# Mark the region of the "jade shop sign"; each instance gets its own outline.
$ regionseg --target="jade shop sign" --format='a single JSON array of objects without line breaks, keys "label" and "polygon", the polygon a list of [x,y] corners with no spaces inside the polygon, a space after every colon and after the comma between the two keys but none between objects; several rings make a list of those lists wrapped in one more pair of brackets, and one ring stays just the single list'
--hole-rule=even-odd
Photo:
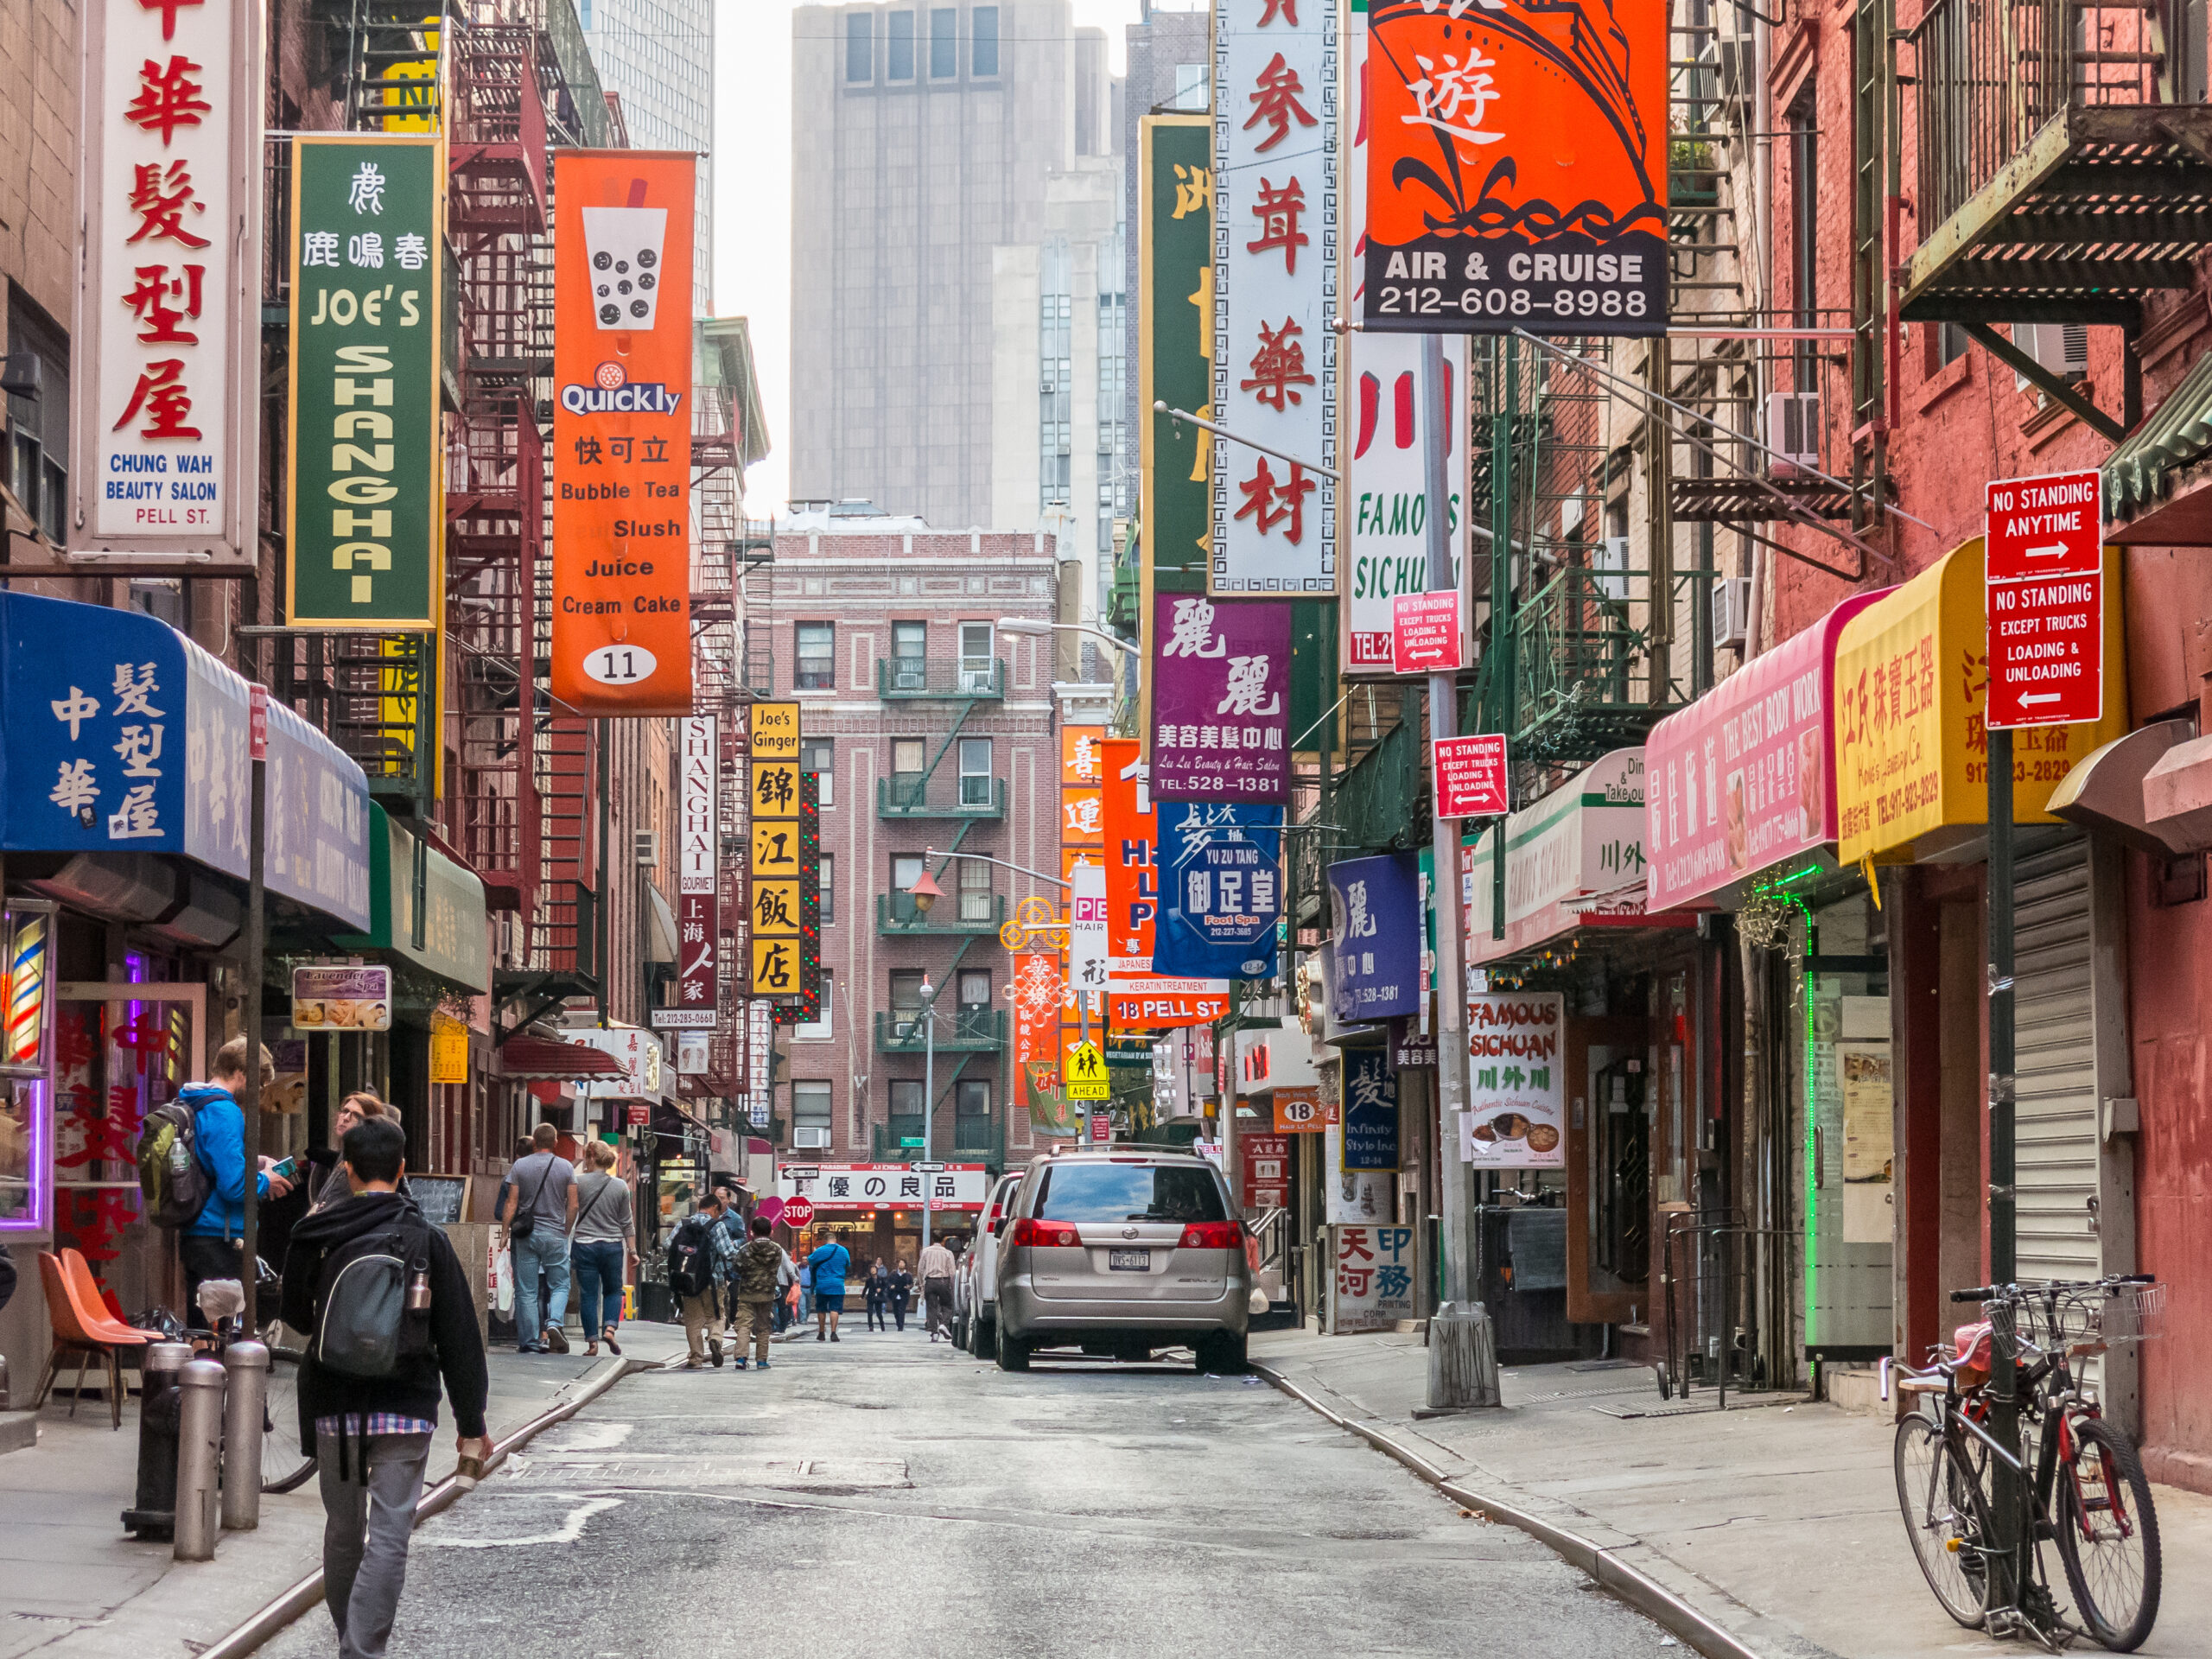
[{"label": "jade shop sign", "polygon": [[292,175],[287,616],[292,625],[384,630],[438,626],[443,486],[438,442],[442,163],[436,137],[335,135],[295,140]]}]

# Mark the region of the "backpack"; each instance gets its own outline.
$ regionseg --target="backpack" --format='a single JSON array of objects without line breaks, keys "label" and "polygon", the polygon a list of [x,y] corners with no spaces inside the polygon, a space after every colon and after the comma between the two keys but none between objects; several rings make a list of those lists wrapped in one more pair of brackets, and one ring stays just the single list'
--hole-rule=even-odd
[{"label": "backpack", "polygon": [[669,1287],[679,1296],[702,1295],[714,1283],[714,1261],[708,1229],[721,1224],[695,1214],[679,1225],[671,1240],[667,1253]]},{"label": "backpack", "polygon": [[198,1157],[196,1137],[196,1112],[181,1099],[168,1102],[147,1116],[136,1154],[144,1219],[162,1228],[183,1229],[196,1221],[213,1192],[213,1178]]},{"label": "backpack", "polygon": [[309,1351],[320,1367],[338,1374],[364,1379],[390,1378],[406,1363],[429,1352],[429,1310],[407,1307],[408,1288],[419,1274],[426,1278],[431,1263],[429,1229],[416,1209],[409,1203],[386,1224],[345,1241],[326,1254],[321,1265]]}]

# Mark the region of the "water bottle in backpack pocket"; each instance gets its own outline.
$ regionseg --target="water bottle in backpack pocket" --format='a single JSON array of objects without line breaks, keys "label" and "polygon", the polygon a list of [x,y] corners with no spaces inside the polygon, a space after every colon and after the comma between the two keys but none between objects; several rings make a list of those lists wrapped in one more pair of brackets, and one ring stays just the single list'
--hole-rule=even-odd
[{"label": "water bottle in backpack pocket", "polygon": [[317,1365],[340,1375],[371,1379],[389,1377],[429,1350],[429,1245],[426,1224],[403,1215],[394,1224],[349,1238],[324,1258],[311,1351]]},{"label": "water bottle in backpack pocket", "polygon": [[146,1115],[136,1155],[144,1218],[156,1226],[171,1229],[187,1228],[198,1219],[213,1192],[213,1178],[197,1154],[197,1116],[192,1106],[181,1098],[165,1103]]}]

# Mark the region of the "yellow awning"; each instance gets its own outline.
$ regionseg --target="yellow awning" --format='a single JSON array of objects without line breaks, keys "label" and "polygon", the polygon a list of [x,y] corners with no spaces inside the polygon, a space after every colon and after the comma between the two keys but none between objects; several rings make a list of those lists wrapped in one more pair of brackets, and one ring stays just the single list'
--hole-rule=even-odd
[{"label": "yellow awning", "polygon": [[[1846,623],[1836,651],[1834,697],[1840,861],[1904,851],[1909,857],[1931,856],[1961,838],[1938,832],[1987,823],[1986,738],[1983,718],[1987,678],[1983,543],[1976,537]],[[2014,734],[2015,821],[2054,823],[2044,804],[2075,763],[2127,728],[2119,549],[2104,550],[2106,693],[2103,719],[2093,724],[2026,729]]]}]

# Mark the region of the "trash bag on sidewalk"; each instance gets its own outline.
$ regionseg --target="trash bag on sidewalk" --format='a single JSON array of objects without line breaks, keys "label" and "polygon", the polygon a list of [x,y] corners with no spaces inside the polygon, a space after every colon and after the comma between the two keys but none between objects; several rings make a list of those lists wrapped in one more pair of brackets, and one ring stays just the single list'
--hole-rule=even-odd
[{"label": "trash bag on sidewalk", "polygon": [[512,1315],[515,1292],[514,1269],[510,1248],[496,1244],[491,1249],[487,1267],[487,1288],[491,1309],[503,1315]]}]

